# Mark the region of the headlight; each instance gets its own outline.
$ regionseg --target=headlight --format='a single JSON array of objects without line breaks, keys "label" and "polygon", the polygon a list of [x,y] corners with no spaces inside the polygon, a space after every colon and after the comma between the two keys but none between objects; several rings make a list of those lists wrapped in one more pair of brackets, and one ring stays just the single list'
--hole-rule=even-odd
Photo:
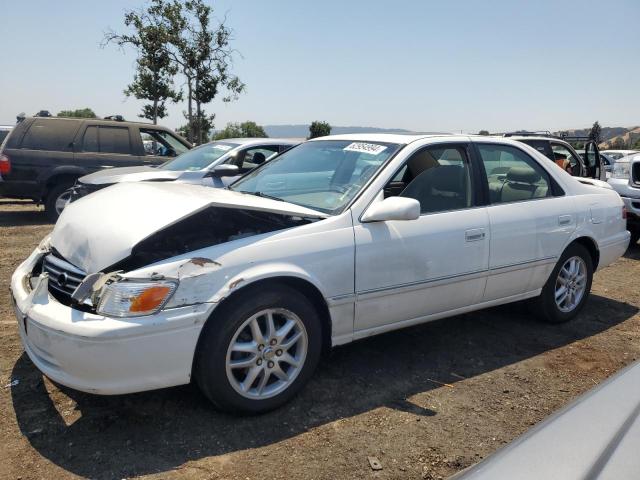
[{"label": "headlight", "polygon": [[106,285],[102,290],[97,310],[99,314],[116,317],[124,317],[148,315],[155,313],[163,307],[177,288],[177,282],[165,281],[141,282],[124,280]]},{"label": "headlight", "polygon": [[611,178],[626,179],[630,177],[630,162],[618,162],[615,163],[612,171]]}]

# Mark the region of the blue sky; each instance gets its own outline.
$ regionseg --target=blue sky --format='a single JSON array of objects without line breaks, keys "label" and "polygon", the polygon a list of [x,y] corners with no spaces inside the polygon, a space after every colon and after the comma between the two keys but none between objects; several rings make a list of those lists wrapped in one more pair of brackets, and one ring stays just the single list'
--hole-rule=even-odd
[{"label": "blue sky", "polygon": [[[216,113],[216,127],[221,128],[229,121],[253,120],[263,124],[308,123],[319,118],[335,125],[352,125],[410,129],[418,131],[461,131],[527,129],[556,129],[588,126],[597,119],[604,126],[640,125],[640,27],[640,0],[584,1],[378,1],[226,0],[212,2],[218,17],[226,16],[235,36],[233,46],[243,55],[235,60],[235,71],[247,85],[247,93],[230,105],[215,100],[206,110]],[[134,120],[141,104],[121,93],[133,76],[134,52],[121,53],[115,47],[99,48],[105,29],[123,30],[123,11],[143,5],[144,1],[26,0],[4,2],[2,10],[2,45],[0,83],[0,123],[14,123],[16,113],[91,107],[100,115],[119,113]],[[162,123],[174,128],[184,122],[181,113],[185,105],[174,105]]]}]

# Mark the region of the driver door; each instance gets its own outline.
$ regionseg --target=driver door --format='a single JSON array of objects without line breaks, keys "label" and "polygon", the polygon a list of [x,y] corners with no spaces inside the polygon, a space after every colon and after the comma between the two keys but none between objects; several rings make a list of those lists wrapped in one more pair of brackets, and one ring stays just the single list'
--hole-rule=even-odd
[{"label": "driver door", "polygon": [[367,336],[369,332],[396,328],[398,324],[420,322],[427,316],[466,307],[481,301],[486,281],[489,255],[489,221],[486,207],[477,206],[468,143],[434,145],[423,148],[413,154],[379,194],[378,199],[397,195],[417,199],[421,205],[421,215],[417,220],[359,223],[355,218],[356,263],[356,315],[354,328],[356,337]]}]

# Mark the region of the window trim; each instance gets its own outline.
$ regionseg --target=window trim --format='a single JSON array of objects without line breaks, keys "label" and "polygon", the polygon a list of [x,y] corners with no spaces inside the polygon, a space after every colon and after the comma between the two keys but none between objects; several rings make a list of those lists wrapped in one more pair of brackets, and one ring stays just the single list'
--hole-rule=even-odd
[{"label": "window trim", "polygon": [[473,149],[470,142],[458,141],[453,142],[445,142],[431,143],[418,148],[411,153],[393,173],[375,197],[374,195],[374,200],[363,210],[363,215],[375,199],[399,173],[407,164],[408,161],[415,155],[427,149],[448,148],[460,148],[465,152],[466,156],[467,165],[469,172],[469,178],[471,189],[471,205],[467,207],[454,209],[435,211],[437,212],[421,212],[420,217],[433,215],[450,212],[466,211],[486,206],[482,204],[482,196],[476,187],[479,180],[479,173],[474,165],[473,154]]},{"label": "window trim", "polygon": [[[482,178],[482,190],[483,190],[485,206],[489,207],[544,200],[565,196],[565,192],[545,166],[527,152],[515,145],[509,144],[489,142],[472,142],[475,153],[475,160],[478,164],[478,168]],[[537,164],[545,173],[549,180],[549,186],[551,190],[551,194],[544,197],[533,198],[506,202],[492,203],[490,196],[487,173],[479,148],[480,145],[487,145],[497,147],[509,147],[517,150]]]}]

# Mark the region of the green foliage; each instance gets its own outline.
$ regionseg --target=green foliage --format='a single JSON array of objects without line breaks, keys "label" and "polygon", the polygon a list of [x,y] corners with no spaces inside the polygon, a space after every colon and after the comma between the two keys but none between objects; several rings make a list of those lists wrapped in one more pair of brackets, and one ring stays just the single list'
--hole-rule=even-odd
[{"label": "green foliage", "polygon": [[122,48],[126,46],[134,48],[137,54],[136,67],[133,81],[124,91],[125,95],[134,97],[139,100],[147,100],[151,102],[142,106],[142,112],[139,117],[152,120],[155,125],[158,119],[167,116],[166,101],[178,102],[182,97],[181,92],[175,89],[173,85],[173,79],[178,71],[177,67],[172,61],[167,48],[170,36],[164,16],[165,4],[164,0],[152,0],[146,9],[125,12],[125,25],[132,31],[127,34],[118,34],[112,31],[105,33],[104,44],[113,43]]},{"label": "green foliage", "polygon": [[252,121],[247,121],[240,123],[228,123],[224,129],[216,133],[213,139],[218,140],[230,138],[264,138],[268,137],[262,126],[258,125]]},{"label": "green foliage", "polygon": [[640,150],[640,138],[638,138],[636,142],[633,145],[632,149],[635,150]]},{"label": "green foliage", "polygon": [[185,0],[183,4],[177,0],[167,1],[164,15],[167,23],[167,29],[170,33],[169,50],[172,59],[186,80],[188,109],[187,114],[188,124],[192,126],[189,132],[189,140],[202,144],[209,131],[204,129],[205,125],[212,124],[213,116],[207,116],[202,107],[213,101],[215,97],[224,92],[223,101],[228,102],[236,99],[246,86],[234,75],[230,72],[234,51],[230,48],[231,31],[223,22],[212,29],[211,22],[212,8],[201,0]]},{"label": "green foliage", "polygon": [[80,118],[97,118],[97,117],[93,110],[89,108],[82,108],[84,109],[65,110],[58,112],[57,117]]},{"label": "green foliage", "polygon": [[487,130],[480,130],[478,133],[478,135],[482,135],[486,136],[490,135],[490,132]]},{"label": "green foliage", "polygon": [[309,137],[310,139],[318,137],[330,135],[331,131],[331,127],[329,123],[321,121],[313,121],[309,128],[309,133],[310,133]]},{"label": "green foliage", "polygon": [[602,141],[601,136],[602,129],[598,121],[595,121],[590,131],[589,136],[590,139],[595,141],[598,145]]},{"label": "green foliage", "polygon": [[627,148],[625,141],[620,137],[616,137],[610,144],[610,149],[619,150],[623,150]]},{"label": "green foliage", "polygon": [[188,139],[194,143],[201,143],[213,128],[214,115],[207,114],[203,108],[221,94],[224,102],[235,100],[246,87],[231,71],[234,51],[230,46],[232,32],[223,22],[212,28],[212,7],[206,4],[204,0],[151,0],[144,10],[126,12],[125,23],[133,32],[124,36],[108,31],[104,43],[115,43],[121,47],[130,46],[136,49],[138,56],[134,81],[125,89],[125,94],[141,99],[151,100],[149,104],[143,106],[142,117],[151,119],[155,122],[167,114],[165,102],[169,101],[178,102],[183,98],[182,93],[174,88],[175,75],[181,74],[186,91],[187,109],[185,114],[187,121],[186,130]]}]

